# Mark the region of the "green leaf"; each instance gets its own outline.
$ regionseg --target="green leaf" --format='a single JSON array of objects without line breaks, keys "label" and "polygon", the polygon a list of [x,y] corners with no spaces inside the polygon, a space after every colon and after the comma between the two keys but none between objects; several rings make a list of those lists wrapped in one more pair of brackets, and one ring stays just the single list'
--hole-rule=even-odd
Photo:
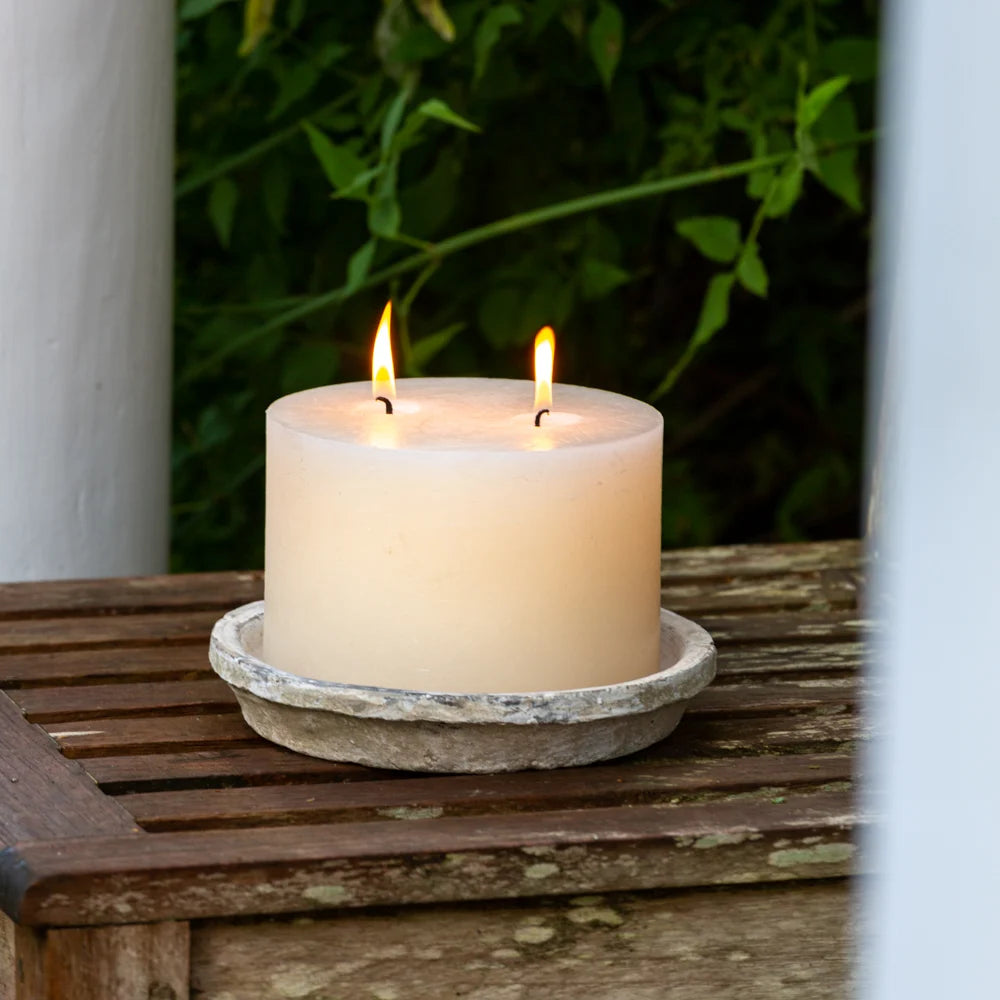
[{"label": "green leaf", "polygon": [[[848,206],[857,211],[863,208],[860,182],[857,169],[858,151],[854,146],[823,154],[813,172],[823,185],[843,200]],[[841,96],[830,107],[815,127],[814,134],[817,140],[837,142],[857,134],[857,119],[853,104],[847,96]]]},{"label": "green leaf", "polygon": [[438,120],[462,129],[477,133],[481,133],[481,128],[453,111],[444,101],[435,98],[426,101],[417,108],[418,112],[426,117]]},{"label": "green leaf", "polygon": [[588,40],[591,55],[605,88],[609,89],[622,51],[624,28],[622,15],[618,7],[607,0],[599,0],[599,8],[597,16],[591,25],[588,34]]},{"label": "green leaf", "polygon": [[347,280],[345,290],[346,295],[352,294],[364,281],[370,270],[377,244],[377,240],[372,238],[350,256],[347,267]]},{"label": "green leaf", "polygon": [[499,40],[504,27],[521,23],[523,19],[520,9],[509,3],[503,3],[488,10],[476,30],[473,46],[475,55],[474,82],[478,82],[485,71],[492,50]]},{"label": "green leaf", "polygon": [[729,299],[735,276],[732,272],[715,275],[711,280],[704,298],[698,322],[690,343],[693,348],[704,346],[727,324],[729,313]]},{"label": "green leaf", "polygon": [[691,241],[702,254],[713,261],[728,263],[736,259],[741,247],[741,239],[739,223],[731,218],[718,216],[694,217],[678,221],[675,227],[678,234]]},{"label": "green leaf", "polygon": [[581,295],[584,300],[597,300],[603,298],[615,289],[631,280],[631,275],[623,269],[605,261],[585,256],[580,267],[580,281]]},{"label": "green leaf", "polygon": [[506,285],[495,285],[480,299],[478,311],[479,325],[488,343],[495,348],[501,349],[520,343],[525,343],[523,330],[517,330],[524,299],[523,288]]},{"label": "green leaf", "polygon": [[736,275],[742,286],[753,294],[766,298],[768,291],[768,275],[759,254],[759,248],[756,242],[751,242],[746,245],[740,257],[736,267]]},{"label": "green leaf", "polygon": [[228,248],[233,224],[236,205],[239,197],[239,191],[235,183],[229,177],[223,177],[216,181],[211,188],[208,203],[208,214],[219,240],[221,246]]},{"label": "green leaf", "polygon": [[411,350],[410,359],[411,368],[417,373],[451,342],[454,337],[465,328],[466,322],[456,322],[413,343]]},{"label": "green leaf", "polygon": [[378,192],[372,199],[369,206],[368,223],[370,231],[374,235],[392,239],[398,235],[401,223],[401,212],[398,202],[394,193],[384,192]]},{"label": "green leaf", "polygon": [[764,207],[764,214],[770,218],[776,218],[788,213],[800,196],[802,188],[804,168],[800,159],[796,156],[786,164],[771,185]]},{"label": "green leaf", "polygon": [[283,231],[291,183],[288,167],[284,159],[272,157],[266,161],[262,171],[261,182],[261,190],[265,212],[275,229],[279,232]]},{"label": "green leaf", "polygon": [[238,54],[243,57],[250,56],[270,30],[276,0],[245,0],[244,15],[244,27],[243,36],[238,49]]},{"label": "green leaf", "polygon": [[289,107],[297,101],[308,95],[320,80],[320,72],[308,62],[301,62],[296,64],[282,76],[277,96],[268,116],[269,121],[273,120],[278,117]]},{"label": "green leaf", "polygon": [[455,27],[439,0],[416,0],[416,5],[421,14],[438,36],[448,42],[455,41]]},{"label": "green leaf", "polygon": [[297,29],[301,24],[305,16],[307,4],[308,0],[290,0],[287,16],[287,25],[293,30]]},{"label": "green leaf", "polygon": [[402,119],[410,94],[409,88],[403,86],[389,105],[382,123],[380,146],[383,159],[387,156]]},{"label": "green leaf", "polygon": [[302,126],[306,132],[310,145],[331,185],[338,191],[350,187],[358,175],[366,169],[366,164],[359,156],[346,146],[335,144],[322,132],[306,121]]},{"label": "green leaf", "polygon": [[799,128],[805,130],[813,125],[837,96],[849,85],[851,78],[845,74],[828,80],[815,87],[802,98],[797,111],[797,124]]},{"label": "green leaf", "polygon": [[182,21],[193,20],[204,16],[223,4],[231,2],[233,0],[183,0],[179,8],[179,19]]}]

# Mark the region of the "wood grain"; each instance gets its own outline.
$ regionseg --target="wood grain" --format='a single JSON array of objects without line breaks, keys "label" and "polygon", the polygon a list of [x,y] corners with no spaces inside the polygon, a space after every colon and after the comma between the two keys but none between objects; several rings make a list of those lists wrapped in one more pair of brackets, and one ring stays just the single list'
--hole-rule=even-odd
[{"label": "wood grain", "polygon": [[703,801],[737,792],[773,800],[793,789],[850,781],[853,763],[846,755],[800,755],[793,757],[756,757],[728,760],[684,762],[653,766],[599,766],[513,774],[412,777],[394,780],[160,792],[125,795],[118,800],[143,828],[150,831],[258,826],[297,823],[353,822],[391,818],[510,814],[515,812],[578,809],[649,804],[674,804],[694,798]]},{"label": "wood grain", "polygon": [[661,570],[664,576],[672,580],[693,579],[701,580],[730,576],[759,576],[840,569],[856,570],[863,557],[862,543],[855,539],[822,542],[767,544],[747,544],[671,550],[661,554]]},{"label": "wood grain", "polygon": [[189,925],[180,921],[128,926],[60,929],[52,929],[46,934],[44,960],[46,987],[45,1000],[185,1000],[189,997],[190,965]]},{"label": "wood grain", "polygon": [[227,610],[238,605],[261,599],[263,595],[263,571],[225,572],[84,580],[62,580],[0,585],[0,620],[106,614],[119,615],[140,612],[210,610]]},{"label": "wood grain", "polygon": [[425,907],[295,921],[284,919],[234,923],[210,921],[196,927],[192,939],[192,985],[198,1000],[283,1000],[296,996],[307,998],[429,1000],[460,996],[478,1000],[730,1000],[844,1000],[850,967],[851,909],[847,882],[834,879],[824,883],[716,890],[573,897],[531,903]]},{"label": "wood grain", "polygon": [[26,845],[14,870],[0,857],[0,905],[25,925],[102,924],[290,912],[331,908],[424,903],[836,877],[856,869],[852,832],[859,819],[846,792],[820,793],[782,796],[780,802],[742,798],[698,804],[607,808],[500,815],[485,822],[476,816],[154,834],[141,838],[115,837]]},{"label": "wood grain", "polygon": [[0,693],[0,847],[11,847],[19,842],[63,837],[100,836],[138,832],[131,817],[117,802],[103,794],[94,784],[80,765],[66,759],[44,732],[26,722],[18,709],[5,694]]},{"label": "wood grain", "polygon": [[[50,686],[66,686],[78,684],[156,682],[163,680],[191,680],[214,676],[208,662],[207,638],[204,643],[147,647],[82,649],[30,653],[20,652],[7,656],[0,656],[0,687],[6,690]],[[59,625],[50,623],[51,628],[58,630]]]},{"label": "wood grain", "polygon": [[32,928],[17,925],[0,911],[0,999],[5,1000],[47,1000],[46,994],[44,966],[44,933]]}]

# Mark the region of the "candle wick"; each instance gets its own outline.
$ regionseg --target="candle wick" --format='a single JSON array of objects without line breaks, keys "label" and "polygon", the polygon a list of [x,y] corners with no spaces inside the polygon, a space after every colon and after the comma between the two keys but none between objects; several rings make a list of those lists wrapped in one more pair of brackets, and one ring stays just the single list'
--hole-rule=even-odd
[{"label": "candle wick", "polygon": [[538,411],[535,416],[534,420],[534,424],[537,428],[541,426],[541,418],[543,414],[551,413],[548,408],[543,408]]},{"label": "candle wick", "polygon": [[392,403],[388,397],[382,396],[377,396],[375,401],[382,401],[385,405],[385,414],[393,414],[393,407]]}]

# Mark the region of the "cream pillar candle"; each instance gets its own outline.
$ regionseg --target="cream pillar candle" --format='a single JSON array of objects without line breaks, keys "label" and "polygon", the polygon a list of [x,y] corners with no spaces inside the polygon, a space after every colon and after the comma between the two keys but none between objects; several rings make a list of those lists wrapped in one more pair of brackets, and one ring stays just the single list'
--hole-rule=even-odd
[{"label": "cream pillar candle", "polygon": [[267,412],[266,570],[264,660],[281,670],[324,680],[425,691],[518,692],[597,686],[639,677],[658,670],[659,624],[662,417],[653,407],[618,394],[557,384],[553,409],[534,426],[533,382],[466,378],[399,380],[392,415],[372,397],[371,383],[351,383],[309,390],[279,399]]}]

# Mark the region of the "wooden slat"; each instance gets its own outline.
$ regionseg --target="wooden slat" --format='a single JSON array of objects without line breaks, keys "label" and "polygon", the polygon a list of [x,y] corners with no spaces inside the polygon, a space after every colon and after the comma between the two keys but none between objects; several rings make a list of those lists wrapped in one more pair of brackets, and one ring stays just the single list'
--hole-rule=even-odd
[{"label": "wooden slat", "polygon": [[716,683],[725,683],[731,678],[775,676],[788,676],[835,677],[853,674],[861,667],[864,655],[864,645],[858,641],[810,643],[753,643],[724,645],[718,650]]},{"label": "wooden slat", "polygon": [[817,786],[851,780],[851,759],[843,755],[804,755],[792,757],[755,757],[729,760],[697,761],[645,767],[600,766],[514,774],[460,775],[360,782],[178,791],[125,795],[118,800],[147,831],[259,826],[296,823],[353,822],[383,818],[426,819],[442,816],[481,815],[531,811],[576,809],[678,802],[696,795],[701,800],[739,790],[772,799],[801,786]]},{"label": "wooden slat", "polygon": [[238,711],[238,705],[232,691],[222,680],[213,677],[205,680],[150,683],[84,685],[61,688],[33,688],[9,691],[9,695],[32,722],[48,724],[65,721],[78,721],[96,718],[117,718],[155,715],[168,718],[173,715]]},{"label": "wooden slat", "polygon": [[83,648],[116,648],[152,646],[174,644],[206,644],[212,628],[219,616],[218,611],[196,611],[54,619],[26,619],[4,623],[0,629],[0,654],[71,650]]},{"label": "wooden slat", "polygon": [[24,841],[61,837],[100,836],[138,832],[129,814],[114,800],[104,795],[93,783],[80,765],[66,759],[43,732],[25,721],[20,711],[4,694],[0,693],[0,848]]},{"label": "wooden slat", "polygon": [[[210,712],[166,717],[126,717],[94,716],[77,721],[50,723],[45,727],[69,757],[113,755],[123,752],[145,753],[166,750],[211,748],[254,741],[254,734],[238,714]],[[833,684],[811,685],[790,683],[733,687],[710,687],[697,696],[686,709],[687,717],[767,715],[785,711],[798,713],[820,711],[832,714],[846,710],[857,699],[853,687]]]},{"label": "wooden slat", "polygon": [[161,680],[192,680],[211,675],[207,638],[204,643],[121,649],[114,648],[82,649],[54,652],[19,653],[0,657],[0,687],[5,690],[56,685],[61,686],[80,684],[154,682]]},{"label": "wooden slat", "polygon": [[[85,756],[81,762],[93,779],[109,792],[118,793],[205,787],[220,787],[383,778],[387,772],[307,757],[258,740],[254,745],[121,756]],[[867,737],[866,729],[854,714],[762,717],[735,720],[706,717],[685,719],[672,737],[636,755],[616,761],[616,767],[640,766],[644,763],[702,757],[734,757],[758,754],[847,752],[856,740]]]},{"label": "wooden slat", "polygon": [[282,918],[263,921],[206,921],[192,930],[192,989],[198,997],[264,1000],[286,1000],[290,997],[420,1000],[467,998],[471,1000],[846,1000],[851,969],[852,894],[847,880],[832,879],[818,882],[696,891],[653,892],[545,899],[532,903],[478,903],[473,914],[464,906],[413,907],[386,912],[333,914],[307,921]]},{"label": "wooden slat", "polygon": [[44,951],[45,991],[36,1000],[66,998],[74,1000],[188,1000],[190,978],[190,946],[189,925],[180,921],[126,926],[55,929],[47,932]]},{"label": "wooden slat", "polygon": [[120,615],[137,612],[184,611],[211,609],[227,610],[233,607],[261,599],[263,595],[263,571],[247,571],[168,575],[126,578],[48,581],[31,583],[0,584],[0,620],[106,614]]},{"label": "wooden slat", "polygon": [[316,909],[629,890],[842,876],[851,870],[855,849],[849,838],[858,818],[847,793],[830,792],[788,797],[779,803],[742,800],[662,807],[648,806],[493,816],[487,826],[476,816],[411,822],[391,821],[155,834],[144,838],[101,838],[72,843],[25,845],[14,869],[0,856],[0,905],[22,923],[56,925],[73,921],[83,925],[302,911]]},{"label": "wooden slat", "polygon": [[840,569],[854,570],[862,560],[862,544],[857,539],[824,542],[763,545],[759,544],[722,546],[673,550],[662,553],[661,568],[663,575],[673,580],[717,578],[731,576],[770,575]]},{"label": "wooden slat", "polygon": [[682,614],[717,614],[744,611],[784,611],[810,608],[825,609],[856,606],[858,595],[857,580],[850,570],[823,570],[805,574],[762,576],[739,576],[721,580],[689,579],[676,582],[670,577],[664,578],[661,590],[661,605]]},{"label": "wooden slat", "polygon": [[709,631],[718,646],[739,643],[762,643],[795,642],[810,643],[856,641],[871,626],[871,622],[860,617],[856,610],[845,609],[828,612],[805,611],[801,612],[761,613],[734,615],[693,615],[694,619]]},{"label": "wooden slat", "polygon": [[[31,722],[49,725],[60,722],[137,717],[164,717],[164,727],[171,725],[167,719],[184,714],[216,714],[239,709],[231,689],[220,679],[212,677],[201,681],[79,686],[64,688],[36,688],[11,691],[9,695],[22,709]],[[853,705],[858,697],[852,678],[822,682],[814,680],[784,680],[764,685],[751,678],[738,687],[713,686],[700,694],[692,703],[689,711],[720,714],[759,714],[786,710],[805,710],[833,704]]]}]

